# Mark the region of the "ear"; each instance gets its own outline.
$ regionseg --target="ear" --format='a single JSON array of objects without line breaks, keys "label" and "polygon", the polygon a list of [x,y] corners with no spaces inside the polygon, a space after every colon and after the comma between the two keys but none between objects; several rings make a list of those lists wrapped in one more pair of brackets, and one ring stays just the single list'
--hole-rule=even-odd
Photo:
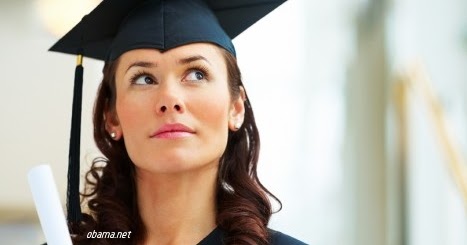
[{"label": "ear", "polygon": [[246,95],[244,88],[240,85],[240,93],[237,99],[235,99],[232,103],[232,105],[229,114],[229,126],[230,130],[235,131],[236,131],[241,128],[242,125],[244,120],[245,109],[245,105]]},{"label": "ear", "polygon": [[119,123],[118,117],[117,117],[116,113],[111,110],[107,110],[105,113],[105,128],[107,132],[111,137],[114,140],[118,141],[122,136],[122,132],[121,127]]}]

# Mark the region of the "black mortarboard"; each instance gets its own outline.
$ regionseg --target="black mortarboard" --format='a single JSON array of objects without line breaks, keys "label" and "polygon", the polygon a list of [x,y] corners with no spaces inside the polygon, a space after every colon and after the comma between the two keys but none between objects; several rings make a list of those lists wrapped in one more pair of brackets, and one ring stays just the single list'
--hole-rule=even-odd
[{"label": "black mortarboard", "polygon": [[197,42],[210,42],[218,45],[235,55],[235,50],[231,40],[280,5],[287,0],[164,0],[103,0],[93,11],[87,15],[49,50],[78,55],[78,63],[76,67],[69,155],[67,203],[67,218],[69,222],[81,221],[81,213],[79,197],[79,170],[81,105],[83,69],[81,63],[84,56],[106,61],[113,61],[126,51],[139,48],[152,48],[162,50],[166,50],[186,44]]}]

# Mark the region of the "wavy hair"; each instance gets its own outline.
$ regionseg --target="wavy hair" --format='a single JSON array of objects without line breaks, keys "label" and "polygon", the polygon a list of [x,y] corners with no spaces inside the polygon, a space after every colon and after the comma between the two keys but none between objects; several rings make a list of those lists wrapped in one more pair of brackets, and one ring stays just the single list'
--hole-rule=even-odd
[{"label": "wavy hair", "polygon": [[[138,210],[136,195],[135,174],[135,167],[126,150],[123,139],[116,141],[112,140],[105,128],[106,120],[105,115],[115,115],[116,94],[115,79],[117,62],[107,62],[103,69],[103,79],[98,91],[94,109],[94,137],[97,146],[105,157],[94,159],[92,165],[85,178],[85,189],[82,195],[87,202],[88,214],[83,214],[83,220],[78,224],[70,224],[71,234],[76,234],[73,239],[75,244],[138,244],[145,240],[146,231]],[[257,165],[260,147],[260,139],[253,112],[250,102],[246,98],[244,122],[239,131],[229,131],[227,146],[220,160],[217,181],[216,205],[217,209],[216,220],[217,224],[225,233],[224,244],[269,244],[269,237],[267,226],[272,213],[272,208],[269,197],[277,201],[281,208],[281,202],[261,184],[257,174]],[[229,89],[232,99],[238,99],[242,85],[241,74],[235,57],[225,50],[221,49],[226,62],[228,77]],[[87,232],[100,231],[123,232],[132,231],[130,239],[87,239]]]}]

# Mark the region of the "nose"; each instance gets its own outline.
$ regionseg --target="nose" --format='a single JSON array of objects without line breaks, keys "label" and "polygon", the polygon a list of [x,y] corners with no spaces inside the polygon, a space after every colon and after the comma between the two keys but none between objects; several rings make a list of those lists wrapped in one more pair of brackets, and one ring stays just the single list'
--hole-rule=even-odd
[{"label": "nose", "polygon": [[171,86],[165,86],[165,88],[161,88],[160,92],[157,96],[158,98],[156,106],[156,110],[157,114],[162,115],[170,113],[183,113],[185,109],[185,107],[182,98],[181,92],[179,91],[175,88]]}]

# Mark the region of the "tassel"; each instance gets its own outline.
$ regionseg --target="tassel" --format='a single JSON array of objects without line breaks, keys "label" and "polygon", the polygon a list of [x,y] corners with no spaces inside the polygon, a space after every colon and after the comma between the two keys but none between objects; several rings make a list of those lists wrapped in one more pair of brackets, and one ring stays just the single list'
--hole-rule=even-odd
[{"label": "tassel", "polygon": [[80,195],[79,191],[80,183],[80,140],[82,96],[83,78],[83,70],[82,61],[83,57],[80,53],[77,58],[77,65],[75,71],[75,75],[72,110],[72,117],[70,137],[69,152],[68,175],[67,198],[67,221],[73,223],[81,221],[82,216],[80,202]]}]

